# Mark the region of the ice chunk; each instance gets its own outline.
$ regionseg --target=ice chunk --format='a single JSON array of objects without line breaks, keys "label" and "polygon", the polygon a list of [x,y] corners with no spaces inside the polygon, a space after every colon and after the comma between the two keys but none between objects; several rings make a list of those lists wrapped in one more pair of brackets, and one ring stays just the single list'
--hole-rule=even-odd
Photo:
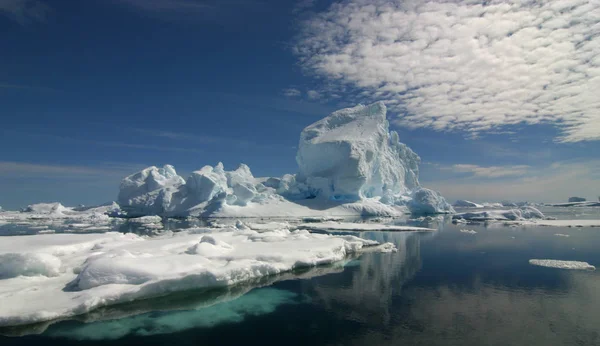
[{"label": "ice chunk", "polygon": [[163,214],[168,208],[171,203],[172,196],[185,181],[182,177],[178,176],[173,166],[167,165],[161,168],[153,166],[145,169],[139,172],[124,178],[121,184],[118,198],[118,202],[121,207],[127,211],[139,215],[150,215]]},{"label": "ice chunk", "polygon": [[449,213],[454,213],[454,210],[439,193],[429,189],[423,188],[418,188],[411,194],[412,199],[409,203],[408,206],[412,214],[426,214]]},{"label": "ice chunk", "polygon": [[188,206],[191,206],[211,200],[220,194],[227,192],[227,178],[224,171],[222,163],[218,163],[214,168],[208,165],[197,171],[194,171],[187,179],[185,187],[187,201],[183,202]]},{"label": "ice chunk", "polygon": [[462,233],[471,234],[475,234],[478,232],[474,230],[462,229],[459,231]]},{"label": "ice chunk", "polygon": [[462,219],[466,220],[477,221],[520,221],[528,219],[541,219],[545,218],[544,214],[534,207],[522,207],[521,209],[501,210],[494,210],[473,212],[461,213],[454,215],[452,219],[458,220]]},{"label": "ice chunk", "polygon": [[532,265],[547,267],[554,268],[564,269],[585,270],[595,270],[595,266],[591,265],[587,262],[575,261],[552,260],[550,259],[532,259],[528,261]]},{"label": "ice chunk", "polygon": [[454,207],[473,208],[481,208],[484,206],[467,200],[457,200],[453,205]]},{"label": "ice chunk", "polygon": [[522,218],[527,219],[544,219],[545,215],[540,211],[536,208],[531,206],[520,207],[521,216]]},{"label": "ice chunk", "polygon": [[52,203],[42,203],[34,204],[30,205],[23,210],[23,212],[32,213],[42,214],[59,215],[64,215],[64,212],[72,209],[66,208],[61,204],[57,202]]}]

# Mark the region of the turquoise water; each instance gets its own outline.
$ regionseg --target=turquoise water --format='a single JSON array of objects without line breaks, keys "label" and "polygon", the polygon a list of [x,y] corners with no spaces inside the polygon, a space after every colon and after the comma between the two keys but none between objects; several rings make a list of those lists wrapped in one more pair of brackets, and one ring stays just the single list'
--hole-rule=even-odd
[{"label": "turquoise water", "polygon": [[[372,345],[387,344],[410,345],[600,345],[600,275],[598,271],[573,271],[532,266],[527,262],[533,258],[585,261],[600,267],[600,228],[510,227],[487,225],[453,225],[447,220],[427,225],[439,228],[435,233],[399,233],[365,232],[359,235],[371,239],[394,242],[399,249],[398,253],[368,253],[344,263],[260,280],[231,288],[206,292],[187,292],[167,297],[103,309],[74,320],[1,331],[14,336],[0,336],[0,345],[160,345],[164,344],[199,345],[280,344],[293,345]],[[584,218],[598,218],[599,208],[586,210],[559,209],[555,214],[559,218]],[[475,230],[476,234],[462,233],[461,229]],[[544,211],[552,216],[554,209]]]}]

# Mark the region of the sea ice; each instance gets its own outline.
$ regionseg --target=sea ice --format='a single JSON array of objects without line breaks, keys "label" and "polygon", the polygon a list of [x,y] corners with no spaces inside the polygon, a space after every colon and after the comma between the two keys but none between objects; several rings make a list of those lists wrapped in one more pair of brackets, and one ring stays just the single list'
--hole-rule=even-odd
[{"label": "sea ice", "polygon": [[223,287],[266,276],[287,272],[296,268],[309,267],[341,261],[350,255],[372,248],[382,251],[393,251],[394,245],[348,236],[335,236],[323,234],[312,234],[305,230],[293,231],[286,229],[256,231],[248,229],[221,228],[209,230],[204,229],[199,233],[194,231],[168,232],[156,237],[150,237],[110,232],[99,234],[53,234],[5,237],[0,244],[0,326],[28,324],[83,314],[100,307],[163,295],[182,290]]},{"label": "sea ice", "polygon": [[533,265],[547,267],[563,269],[586,270],[595,270],[595,266],[591,265],[587,262],[573,261],[553,260],[549,259],[532,259],[528,262]]},{"label": "sea ice", "polygon": [[475,234],[478,232],[474,230],[461,229],[460,232],[462,233],[471,234]]}]

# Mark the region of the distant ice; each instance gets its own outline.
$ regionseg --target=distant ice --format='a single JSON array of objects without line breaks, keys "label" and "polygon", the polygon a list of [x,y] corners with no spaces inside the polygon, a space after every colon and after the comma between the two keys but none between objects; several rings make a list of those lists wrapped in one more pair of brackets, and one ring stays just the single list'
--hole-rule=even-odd
[{"label": "distant ice", "polygon": [[547,267],[563,269],[584,270],[595,270],[595,266],[591,265],[588,262],[572,261],[553,260],[547,259],[532,259],[528,262],[533,265]]},{"label": "distant ice", "polygon": [[600,220],[573,219],[566,220],[532,220],[510,221],[506,221],[505,224],[511,224],[527,226],[537,226],[560,227],[600,227]]},{"label": "distant ice", "polygon": [[481,221],[520,221],[530,219],[543,219],[546,217],[542,212],[535,208],[530,206],[526,206],[519,209],[501,210],[494,210],[459,213],[454,215],[452,219],[458,220]]},{"label": "distant ice", "polygon": [[461,229],[460,232],[462,233],[471,234],[475,234],[478,232],[474,230]]},{"label": "distant ice", "polygon": [[320,222],[306,223],[298,225],[297,228],[301,229],[333,231],[436,231],[436,229],[420,227],[404,226],[389,225],[369,223],[351,223],[330,221],[328,222]]},{"label": "distant ice", "polygon": [[547,204],[548,206],[559,207],[600,207],[600,201],[586,201],[582,202],[577,202],[561,203]]},{"label": "distant ice", "polygon": [[555,236],[562,237],[570,237],[570,235],[566,234],[562,234],[559,233],[555,234]]},{"label": "distant ice", "polygon": [[481,208],[484,206],[467,200],[457,200],[453,205],[454,207],[473,208]]}]

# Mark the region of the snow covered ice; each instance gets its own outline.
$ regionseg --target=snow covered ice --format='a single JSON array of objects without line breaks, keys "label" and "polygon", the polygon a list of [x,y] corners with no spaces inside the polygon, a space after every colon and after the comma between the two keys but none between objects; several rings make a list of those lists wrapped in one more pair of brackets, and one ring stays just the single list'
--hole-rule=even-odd
[{"label": "snow covered ice", "polygon": [[587,262],[575,261],[554,260],[548,259],[532,259],[528,261],[532,265],[561,269],[584,270],[595,270],[595,266],[591,265]]},{"label": "snow covered ice", "polygon": [[409,211],[418,214],[453,213],[453,209],[438,192],[421,187],[418,180],[420,157],[400,141],[397,132],[389,130],[385,106],[381,101],[367,106],[362,105],[337,111],[307,127],[301,133],[296,160],[298,164],[298,174],[287,174],[281,177],[255,178],[249,167],[242,164],[234,171],[226,171],[220,162],[215,166],[206,166],[194,172],[186,179],[178,175],[173,166],[150,167],[125,178],[121,184],[118,200],[119,205],[131,216],[153,215],[168,216],[240,217],[265,216],[303,216],[307,217],[357,215],[380,215],[397,216]]},{"label": "snow covered ice", "polygon": [[259,231],[235,228],[209,229],[188,230],[175,233],[167,232],[160,236],[150,237],[112,232],[97,234],[50,234],[31,236],[14,236],[3,238],[0,247],[0,326],[28,324],[83,314],[100,307],[192,289],[223,287],[266,276],[288,272],[296,268],[317,266],[344,260],[347,256],[372,248],[376,251],[395,251],[394,246],[347,235],[339,236],[312,234],[305,230],[292,231],[285,229]]}]

